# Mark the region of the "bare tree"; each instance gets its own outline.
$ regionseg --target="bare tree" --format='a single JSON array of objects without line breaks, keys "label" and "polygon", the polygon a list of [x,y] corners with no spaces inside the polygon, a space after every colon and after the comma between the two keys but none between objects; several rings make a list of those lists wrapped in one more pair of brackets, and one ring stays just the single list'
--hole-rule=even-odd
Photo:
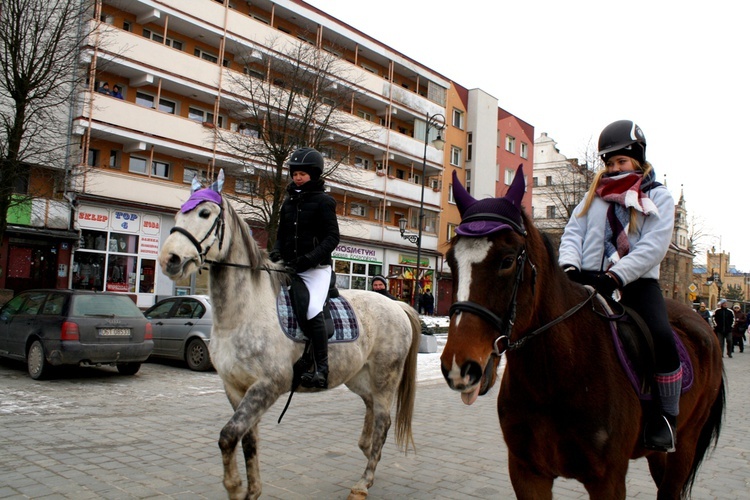
[{"label": "bare tree", "polygon": [[346,160],[355,144],[365,142],[371,130],[362,130],[361,125],[352,126],[358,119],[351,114],[356,96],[353,90],[356,82],[349,73],[351,65],[340,58],[329,46],[326,50],[301,40],[284,45],[278,40],[272,40],[267,46],[267,52],[261,54],[257,49],[241,56],[247,63],[246,74],[234,76],[231,83],[234,99],[225,105],[241,124],[236,132],[217,131],[220,140],[240,159],[241,168],[231,172],[240,179],[245,178],[252,182],[250,198],[237,198],[246,205],[240,211],[254,221],[262,224],[267,228],[269,248],[273,245],[279,221],[279,211],[284,198],[287,181],[285,163],[293,151],[300,147],[313,147],[321,151],[328,160],[325,175],[330,177],[342,161]]},{"label": "bare tree", "polygon": [[[86,12],[92,12],[90,0],[3,0],[0,6],[0,154],[0,241],[7,228],[7,211],[14,206],[27,203],[34,197],[48,195],[56,190],[63,191],[69,136],[70,111],[74,97],[85,74],[81,69],[78,54],[81,46],[87,35]],[[36,182],[30,182],[32,176]]]}]

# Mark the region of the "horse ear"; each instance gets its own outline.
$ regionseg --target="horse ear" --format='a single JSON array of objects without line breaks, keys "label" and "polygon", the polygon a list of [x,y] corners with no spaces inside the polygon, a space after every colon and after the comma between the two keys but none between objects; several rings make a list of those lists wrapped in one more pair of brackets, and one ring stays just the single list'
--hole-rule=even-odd
[{"label": "horse ear", "polygon": [[521,210],[522,201],[525,190],[525,180],[523,172],[523,164],[520,164],[516,172],[514,178],[504,198],[511,202],[517,209]]},{"label": "horse ear", "polygon": [[191,187],[191,194],[201,189],[203,187],[198,179],[198,175],[196,174],[195,174],[192,180]]},{"label": "horse ear", "polygon": [[453,181],[452,186],[454,199],[460,214],[463,216],[464,212],[477,201],[468,193],[459,180],[456,171],[454,170],[452,175]]},{"label": "horse ear", "polygon": [[223,168],[221,168],[219,173],[217,179],[209,188],[217,192],[221,193],[223,186],[225,177]]}]

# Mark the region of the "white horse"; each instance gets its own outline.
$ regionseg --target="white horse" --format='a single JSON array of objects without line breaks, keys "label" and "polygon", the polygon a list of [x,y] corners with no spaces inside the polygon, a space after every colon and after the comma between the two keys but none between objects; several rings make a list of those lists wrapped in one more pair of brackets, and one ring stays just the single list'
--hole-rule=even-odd
[{"label": "white horse", "polygon": [[[163,272],[173,280],[181,279],[199,270],[207,262],[210,266],[210,296],[214,310],[210,349],[212,362],[222,381],[234,414],[221,431],[219,441],[224,468],[223,482],[230,498],[258,498],[262,492],[258,461],[258,425],[262,416],[281,395],[290,391],[293,377],[293,365],[303,352],[304,344],[292,340],[283,333],[277,314],[277,296],[288,279],[281,266],[271,262],[254,240],[247,225],[221,194],[221,182],[209,188],[194,190],[183,210],[195,205],[191,210],[177,212],[174,228],[160,250],[159,261]],[[375,292],[345,289],[341,293],[356,313],[360,333],[356,341],[329,344],[330,388],[343,384],[363,399],[366,410],[359,446],[367,458],[367,465],[361,478],[351,489],[350,498],[365,498],[374,480],[374,475],[391,422],[391,409],[397,397],[396,436],[398,445],[406,451],[413,443],[411,426],[416,384],[416,363],[421,329],[417,313],[407,304],[391,300]],[[248,486],[245,490],[236,465],[235,450],[242,439]],[[315,390],[300,388],[304,393]]]}]

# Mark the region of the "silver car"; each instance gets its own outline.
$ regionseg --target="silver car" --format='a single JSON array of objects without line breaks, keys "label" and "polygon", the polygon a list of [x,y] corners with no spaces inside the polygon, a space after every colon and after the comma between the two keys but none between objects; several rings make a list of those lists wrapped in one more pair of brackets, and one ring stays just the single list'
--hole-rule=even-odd
[{"label": "silver car", "polygon": [[189,368],[196,371],[205,371],[212,368],[208,347],[212,325],[212,311],[209,297],[205,295],[188,295],[171,297],[161,300],[144,312],[146,318],[150,320],[153,328],[154,349],[151,357],[157,357],[184,360]]},{"label": "silver car", "polygon": [[27,290],[14,297],[0,309],[0,356],[26,361],[30,376],[35,379],[48,377],[54,366],[65,365],[115,365],[121,374],[133,375],[139,371],[142,362],[148,358],[153,348],[150,324],[130,297],[122,294],[67,289]]}]

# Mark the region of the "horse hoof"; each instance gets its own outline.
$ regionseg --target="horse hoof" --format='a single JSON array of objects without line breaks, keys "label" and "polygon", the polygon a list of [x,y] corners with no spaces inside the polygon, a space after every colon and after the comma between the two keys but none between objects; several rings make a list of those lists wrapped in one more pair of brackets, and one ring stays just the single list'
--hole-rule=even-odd
[{"label": "horse hoof", "polygon": [[348,494],[347,500],[362,500],[366,499],[368,495],[368,491],[357,491],[351,490],[349,496]]}]

